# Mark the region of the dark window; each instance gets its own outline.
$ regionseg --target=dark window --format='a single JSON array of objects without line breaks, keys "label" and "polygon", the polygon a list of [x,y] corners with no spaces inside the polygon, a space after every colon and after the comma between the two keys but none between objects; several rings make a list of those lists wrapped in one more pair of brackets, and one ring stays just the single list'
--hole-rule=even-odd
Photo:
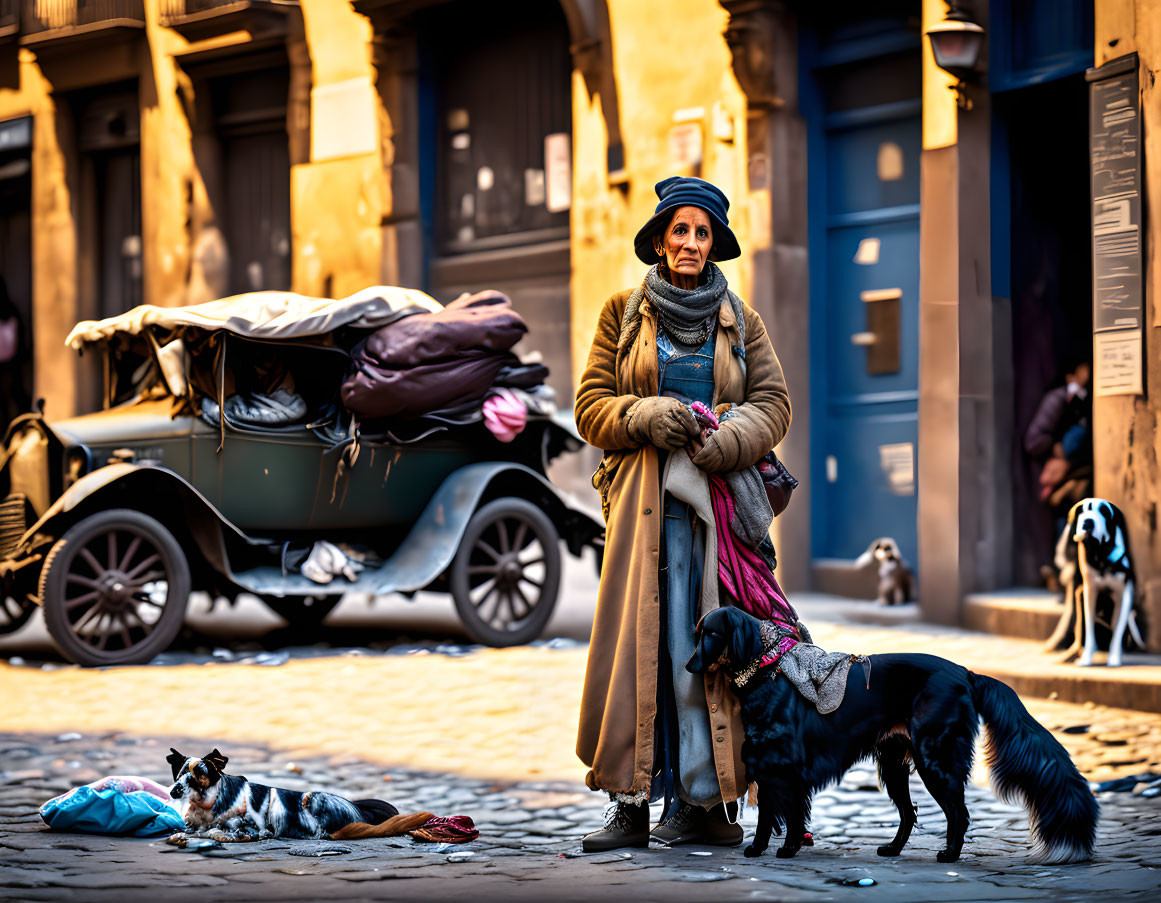
[{"label": "dark window", "polygon": [[450,253],[531,242],[567,236],[571,185],[571,65],[567,26],[557,2],[536,2],[505,5],[505,16],[497,16],[493,4],[462,3],[438,9],[426,26],[434,91],[436,160],[434,232],[437,253]]}]

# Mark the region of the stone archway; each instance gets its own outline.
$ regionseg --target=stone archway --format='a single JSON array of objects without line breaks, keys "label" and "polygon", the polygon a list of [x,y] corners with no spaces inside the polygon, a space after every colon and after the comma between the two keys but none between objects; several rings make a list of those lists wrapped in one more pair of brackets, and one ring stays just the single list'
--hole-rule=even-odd
[{"label": "stone archway", "polygon": [[624,167],[617,88],[612,53],[612,41],[607,0],[559,0],[569,27],[574,67],[582,74],[589,96],[599,95],[607,132],[608,168],[611,175]]}]

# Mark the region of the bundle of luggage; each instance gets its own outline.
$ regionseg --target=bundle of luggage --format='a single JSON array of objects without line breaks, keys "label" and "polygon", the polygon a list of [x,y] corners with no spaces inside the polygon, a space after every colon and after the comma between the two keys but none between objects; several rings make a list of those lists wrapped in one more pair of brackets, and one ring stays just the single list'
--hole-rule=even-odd
[{"label": "bundle of luggage", "polygon": [[[199,401],[198,412],[205,421],[216,426],[228,423],[253,429],[278,431],[299,428],[305,423],[335,443],[345,443],[352,434],[347,425],[351,414],[358,420],[360,436],[409,443],[450,427],[483,423],[499,441],[510,442],[523,430],[530,416],[551,416],[555,411],[554,393],[545,383],[549,370],[540,363],[524,363],[511,351],[529,329],[504,294],[491,290],[460,297],[445,307],[410,305],[373,331],[345,332],[343,337],[358,336],[347,367],[333,367],[334,357],[289,365],[286,353],[272,353],[269,345],[251,345],[231,351],[229,369],[213,375]],[[334,382],[341,382],[338,400],[333,395]]]},{"label": "bundle of luggage", "polygon": [[527,326],[506,296],[496,291],[461,296],[438,312],[412,314],[379,329],[353,348],[353,364],[341,387],[343,405],[364,422],[388,424],[395,430],[403,423],[412,435],[426,424],[484,423],[501,441],[510,441],[523,427],[528,414],[550,414],[554,408],[551,390],[544,383],[549,371],[539,363],[524,364],[510,349],[527,333]]}]

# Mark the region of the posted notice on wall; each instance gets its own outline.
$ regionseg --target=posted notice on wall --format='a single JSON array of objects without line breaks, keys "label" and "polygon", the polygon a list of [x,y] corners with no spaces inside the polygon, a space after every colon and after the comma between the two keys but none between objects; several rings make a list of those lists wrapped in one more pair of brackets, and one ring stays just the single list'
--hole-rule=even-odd
[{"label": "posted notice on wall", "polygon": [[1143,394],[1142,342],[1143,337],[1141,328],[1098,333],[1094,334],[1094,391],[1096,396]]},{"label": "posted notice on wall", "polygon": [[545,188],[546,206],[549,212],[561,212],[569,209],[571,205],[572,172],[571,167],[571,141],[568,133],[554,133],[546,136],[544,140],[545,174]]},{"label": "posted notice on wall", "polygon": [[1143,394],[1144,322],[1142,172],[1142,150],[1138,56],[1134,52],[1087,71],[1086,78],[1090,85],[1090,168],[1092,199],[1094,392],[1097,396]]}]

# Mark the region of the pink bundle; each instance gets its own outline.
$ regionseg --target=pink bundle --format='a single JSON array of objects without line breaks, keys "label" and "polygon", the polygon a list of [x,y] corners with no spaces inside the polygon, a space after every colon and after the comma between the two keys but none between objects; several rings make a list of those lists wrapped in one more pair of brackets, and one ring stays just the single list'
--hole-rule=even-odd
[{"label": "pink bundle", "polygon": [[718,476],[709,475],[708,479],[718,536],[719,576],[726,590],[737,602],[738,606],[753,616],[794,628],[798,616],[787,600],[776,579],[760,556],[736,537],[729,526],[733,518],[734,500],[725,481]]},{"label": "pink bundle", "polygon": [[484,423],[498,440],[505,443],[511,442],[524,428],[527,422],[527,408],[509,389],[499,388],[483,402],[483,411]]},{"label": "pink bundle", "polygon": [[421,826],[411,832],[412,836],[419,840],[444,843],[462,843],[474,840],[480,835],[470,816],[457,816],[439,817],[433,816]]}]

